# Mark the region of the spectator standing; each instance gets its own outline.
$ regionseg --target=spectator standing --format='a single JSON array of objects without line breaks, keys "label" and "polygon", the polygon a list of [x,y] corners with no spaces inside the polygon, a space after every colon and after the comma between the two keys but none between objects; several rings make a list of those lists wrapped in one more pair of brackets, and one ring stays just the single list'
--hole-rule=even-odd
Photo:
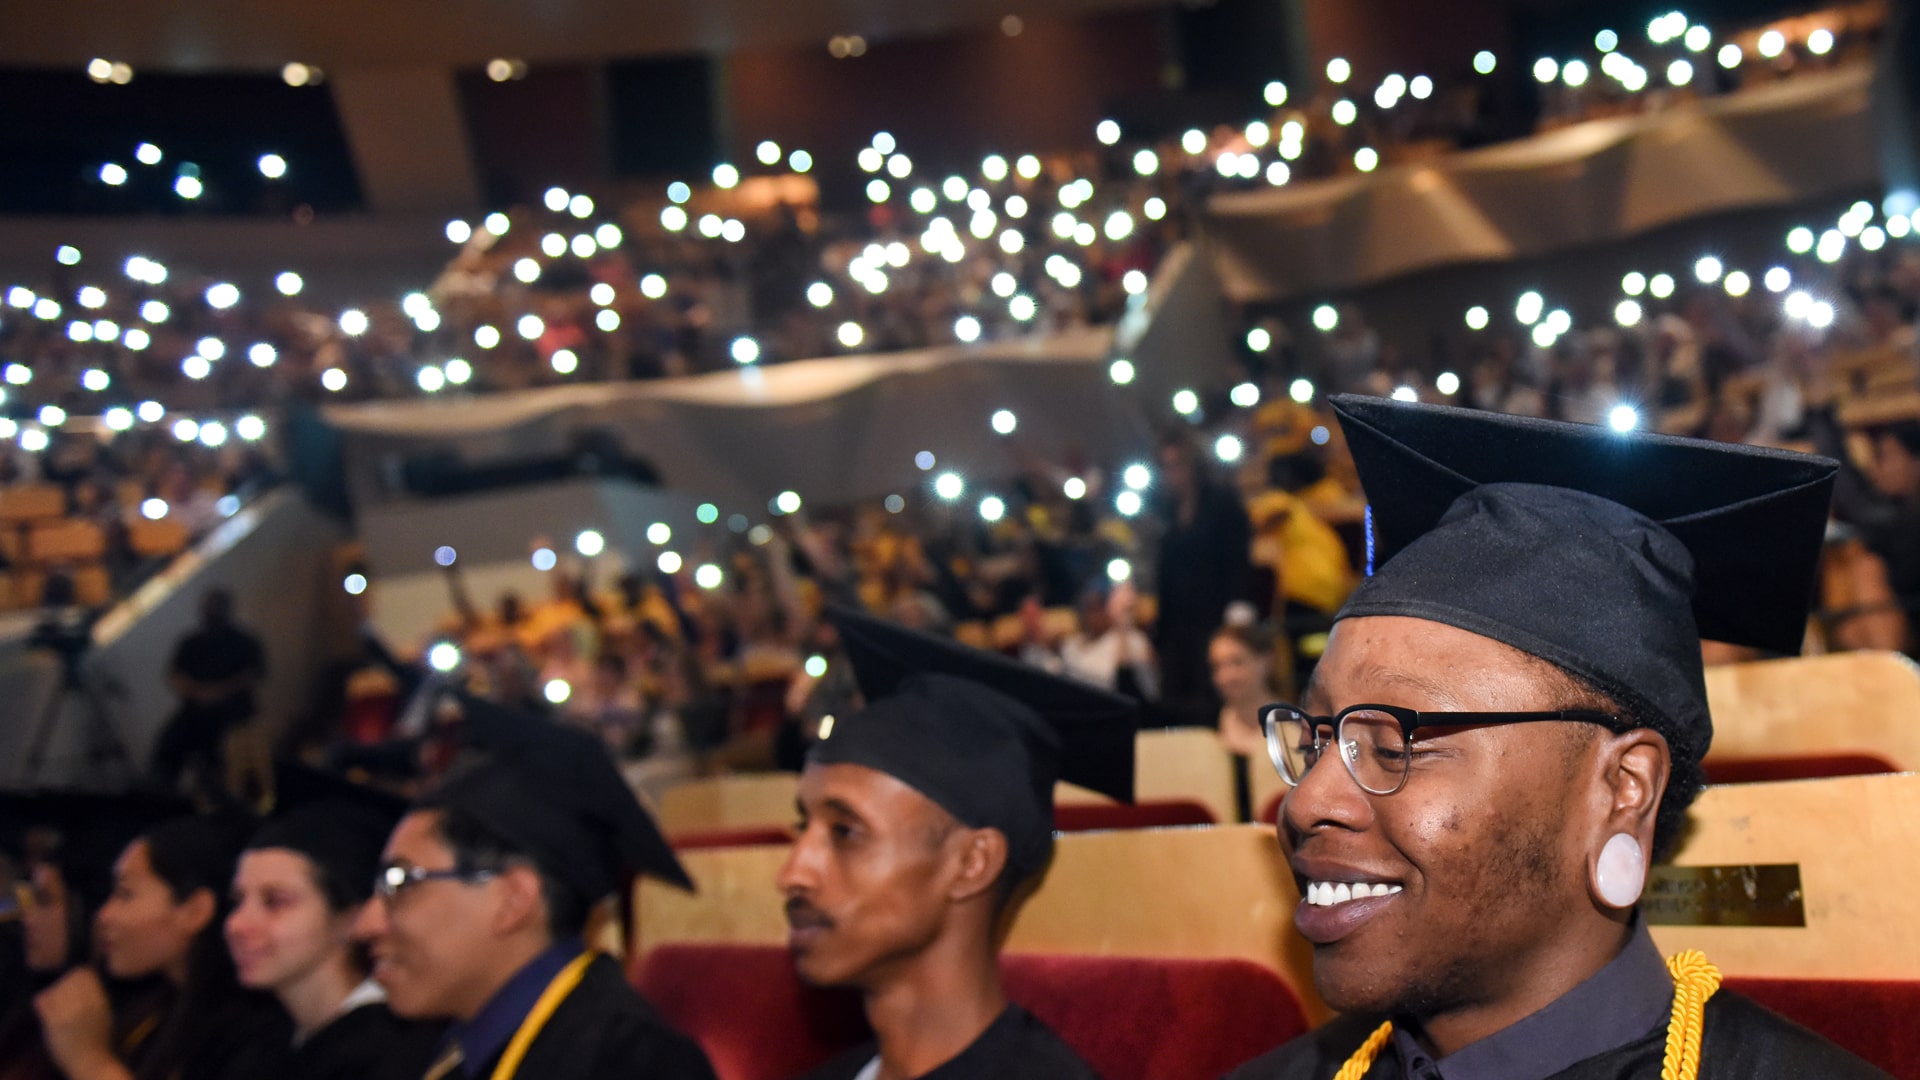
[{"label": "spectator standing", "polygon": [[1250,560],[1251,524],[1237,493],[1210,479],[1195,447],[1186,440],[1171,440],[1163,444],[1159,455],[1160,511],[1165,523],[1156,568],[1158,604],[1154,643],[1161,662],[1161,695],[1168,708],[1190,723],[1205,724],[1217,708],[1208,678],[1207,643],[1233,601],[1247,599],[1253,575]]},{"label": "spectator standing", "polygon": [[180,641],[169,668],[169,682],[181,703],[159,737],[152,771],[166,786],[248,802],[270,797],[271,763],[266,737],[257,724],[255,694],[266,669],[265,650],[259,638],[233,621],[233,596],[223,589],[212,589],[202,598],[200,627]]}]

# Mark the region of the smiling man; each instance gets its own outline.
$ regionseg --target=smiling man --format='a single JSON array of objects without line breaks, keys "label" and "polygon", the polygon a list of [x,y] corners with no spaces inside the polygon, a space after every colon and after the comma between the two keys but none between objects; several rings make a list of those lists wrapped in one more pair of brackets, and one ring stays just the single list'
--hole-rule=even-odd
[{"label": "smiling man", "polygon": [[1275,766],[1289,784],[1279,831],[1302,895],[1295,926],[1313,945],[1316,989],[1344,1017],[1240,1069],[1239,1080],[1541,1080],[1883,1076],[1875,1069],[1729,991],[1699,953],[1663,960],[1636,909],[1651,861],[1671,853],[1703,778],[1699,765],[1711,738],[1700,649],[1701,636],[1793,653],[1801,638],[1835,465],[1821,458],[1370,399],[1333,399],[1372,503],[1375,572],[1348,601],[1300,706],[1272,706],[1262,716]]},{"label": "smiling man", "polygon": [[355,931],[372,949],[374,977],[386,991],[392,1012],[406,1018],[450,1019],[449,1035],[428,1079],[547,1080],[712,1080],[712,1069],[698,1045],[672,1027],[630,987],[616,962],[587,948],[582,939],[591,910],[643,872],[690,889],[691,883],[648,814],[619,775],[601,742],[589,733],[462,697],[463,731],[488,755],[413,807],[389,837],[374,897],[364,908]]},{"label": "smiling man", "polygon": [[1053,790],[1057,777],[1131,800],[1135,708],[1129,700],[958,645],[843,610],[832,613],[868,706],[823,725],[799,784],[800,835],[776,882],[786,898],[791,950],[798,974],[810,984],[859,988],[876,1041],[811,1074],[818,1080],[1090,1080],[1096,1076],[1054,1033],[1003,994],[995,942],[1018,897],[1037,882],[1051,858]]}]

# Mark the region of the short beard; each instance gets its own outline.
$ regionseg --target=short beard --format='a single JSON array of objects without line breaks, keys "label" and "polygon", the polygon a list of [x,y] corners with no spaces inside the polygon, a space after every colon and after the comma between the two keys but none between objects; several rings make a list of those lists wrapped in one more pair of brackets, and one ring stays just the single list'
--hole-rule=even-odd
[{"label": "short beard", "polygon": [[[1536,812],[1515,814],[1487,843],[1492,856],[1481,872],[1478,893],[1462,900],[1469,910],[1483,912],[1513,908],[1558,917],[1560,815]],[[1484,935],[1472,934],[1462,937],[1435,970],[1414,972],[1414,980],[1375,1011],[1419,1018],[1433,1016],[1496,999],[1508,988],[1531,941],[1488,940]]]}]

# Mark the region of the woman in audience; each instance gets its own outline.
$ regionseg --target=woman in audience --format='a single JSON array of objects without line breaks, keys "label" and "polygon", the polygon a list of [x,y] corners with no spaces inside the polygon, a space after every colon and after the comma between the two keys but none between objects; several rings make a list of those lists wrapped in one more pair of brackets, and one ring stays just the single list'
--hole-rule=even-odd
[{"label": "woman in audience", "polygon": [[220,935],[222,901],[234,864],[238,834],[224,822],[203,817],[173,819],[148,830],[126,847],[115,866],[113,890],[96,919],[97,942],[105,972],[115,979],[148,981],[153,988],[116,1009],[110,1002],[100,976],[91,967],[73,969],[35,999],[46,1049],[61,1075],[73,1080],[253,1080],[278,1075],[286,1044],[286,1024],[271,1001],[240,991]]},{"label": "woman in audience", "polygon": [[74,851],[58,833],[48,831],[31,839],[19,886],[19,946],[23,996],[0,1005],[0,1080],[30,1080],[57,1075],[44,1049],[32,1003],[32,997],[74,964],[85,960],[89,953],[89,914],[93,906],[80,883],[87,868],[73,864]]},{"label": "woman in audience", "polygon": [[388,828],[381,815],[353,806],[316,804],[261,827],[241,857],[232,884],[233,909],[224,928],[241,986],[271,992],[285,1009],[293,1025],[291,1063],[277,1080],[413,1080],[425,1073],[439,1038],[438,1026],[397,1020],[386,1006],[384,991],[369,978],[368,957],[350,935],[352,924],[371,894]]},{"label": "woman in audience", "polygon": [[1240,820],[1252,820],[1251,796],[1247,771],[1249,761],[1262,768],[1268,760],[1259,709],[1282,699],[1272,677],[1272,645],[1251,627],[1229,624],[1216,630],[1209,644],[1208,655],[1213,684],[1223,702],[1218,721],[1218,733],[1223,746],[1233,755],[1237,807]]}]

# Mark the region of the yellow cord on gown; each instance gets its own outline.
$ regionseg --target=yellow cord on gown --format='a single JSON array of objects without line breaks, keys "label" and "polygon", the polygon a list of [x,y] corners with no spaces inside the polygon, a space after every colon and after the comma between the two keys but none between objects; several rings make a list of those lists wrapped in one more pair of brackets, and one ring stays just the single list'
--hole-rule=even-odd
[{"label": "yellow cord on gown", "polygon": [[[1721,985],[1721,972],[1699,950],[1688,950],[1671,957],[1666,963],[1676,983],[1663,1060],[1662,1080],[1695,1080],[1699,1070],[1705,1004]],[[1335,1075],[1334,1080],[1362,1080],[1392,1035],[1392,1025],[1389,1021],[1376,1029]]]}]

